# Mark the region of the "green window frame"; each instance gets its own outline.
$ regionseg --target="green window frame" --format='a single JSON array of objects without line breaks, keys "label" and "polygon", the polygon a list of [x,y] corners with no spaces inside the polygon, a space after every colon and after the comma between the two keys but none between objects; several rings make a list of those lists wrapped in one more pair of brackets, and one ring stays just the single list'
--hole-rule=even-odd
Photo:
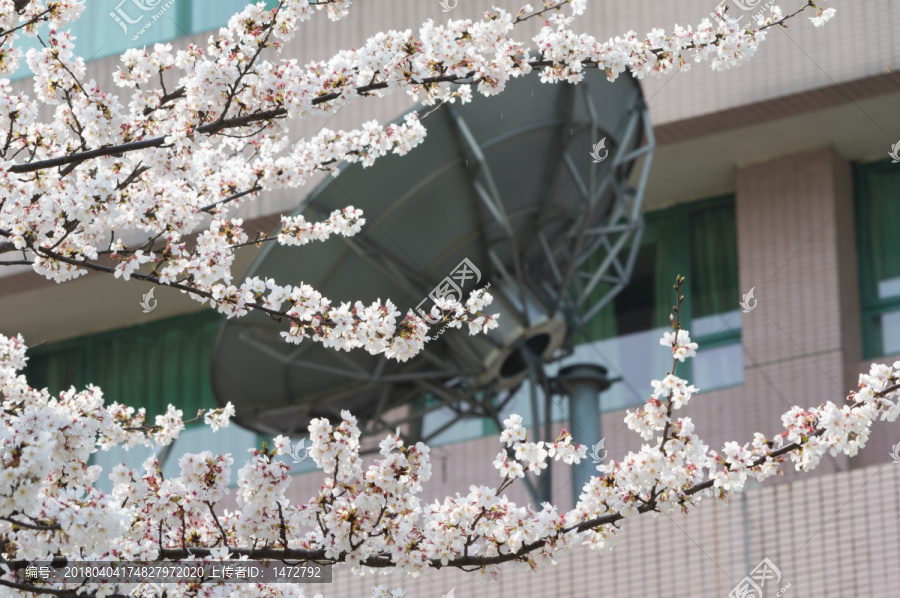
[{"label": "green window frame", "polygon": [[152,422],[155,415],[163,414],[170,403],[182,410],[185,419],[193,419],[198,409],[214,409],[218,407],[213,394],[210,374],[212,345],[223,316],[210,310],[39,346],[29,350],[29,359],[24,372],[29,384],[38,388],[47,387],[53,396],[73,386],[80,391],[91,383],[103,389],[105,403],[118,402],[135,408],[146,407],[148,421]]},{"label": "green window frame", "polygon": [[[198,312],[39,346],[29,350],[29,358],[24,373],[29,384],[38,388],[47,387],[53,396],[72,387],[80,391],[90,383],[101,387],[106,405],[116,402],[138,409],[142,407],[147,410],[147,422],[151,424],[171,404],[182,411],[184,420],[195,419],[198,409],[218,409],[212,389],[210,373],[213,343],[223,317],[212,310]],[[257,435],[232,423],[228,429],[214,433],[200,420],[186,425],[177,441],[162,451],[146,447],[133,447],[130,451],[120,447],[92,454],[90,463],[104,468],[97,485],[106,492],[112,489],[107,475],[118,462],[139,470],[144,460],[155,452],[163,458],[163,472],[166,477],[177,475],[180,470],[179,459],[183,453],[210,450],[216,454],[232,453],[236,460],[244,459],[244,449],[262,445]]]},{"label": "green window frame", "polygon": [[900,279],[900,238],[897,234],[897,228],[900,223],[900,167],[888,160],[858,165],[854,169],[854,199],[859,267],[863,347],[863,359],[871,359],[899,353],[900,349],[891,350],[898,346],[895,342],[886,343],[884,324],[885,317],[900,320],[900,289],[885,289],[883,283]]},{"label": "green window frame", "polygon": [[[737,311],[740,297],[734,196],[728,195],[683,206],[673,214],[680,219],[680,233],[677,241],[682,246],[679,254],[687,261],[673,260],[674,273],[670,271],[670,280],[682,271],[688,277],[682,316],[685,327],[693,331],[691,324],[696,324],[699,318],[716,314]],[[693,334],[692,340],[708,349],[741,342],[740,320],[738,315],[737,326],[723,326],[711,332]],[[707,218],[718,226],[708,226],[717,234],[700,237],[691,234],[692,218]],[[731,251],[717,251],[729,243],[728,238],[735,243]],[[702,291],[696,287],[704,278],[706,283]],[[734,306],[732,310],[723,310],[726,305]],[[713,257],[707,261],[701,254]]]},{"label": "green window frame", "polygon": [[[667,251],[657,251],[656,266],[660,272],[653,283],[654,300],[653,327],[667,327],[669,314],[675,298],[672,286],[677,275],[683,275],[687,279],[681,311],[682,326],[690,331],[692,340],[700,345],[701,349],[711,349],[741,343],[740,317],[732,312],[737,311],[740,297],[736,234],[735,197],[730,194],[706,199],[645,213],[645,231],[640,244],[645,249],[662,242]],[[600,311],[577,339],[578,343],[610,339],[618,336],[614,323],[616,304],[614,300]],[[720,326],[706,331],[693,328],[699,318],[723,313]],[[692,378],[692,361],[688,360],[683,364],[678,364],[681,377]],[[707,234],[698,235],[691,231],[696,226]],[[597,300],[601,297],[606,289],[597,289]]]}]

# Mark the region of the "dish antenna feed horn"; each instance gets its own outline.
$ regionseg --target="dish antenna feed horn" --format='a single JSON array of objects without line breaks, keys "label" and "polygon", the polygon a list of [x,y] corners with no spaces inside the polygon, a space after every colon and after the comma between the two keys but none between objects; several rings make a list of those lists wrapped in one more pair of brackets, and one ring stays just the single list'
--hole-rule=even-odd
[{"label": "dish antenna feed horn", "polygon": [[[458,329],[429,331],[434,338],[414,359],[401,363],[361,351],[339,352],[309,341],[294,347],[278,335],[284,328],[260,312],[223,322],[214,345],[211,375],[217,402],[235,404],[238,424],[261,433],[303,436],[311,417],[338,419],[343,408],[355,414],[365,435],[378,437],[399,427],[408,441],[428,441],[464,418],[489,417],[500,423],[500,415],[524,382],[531,380],[533,403],[539,386],[548,402],[551,392],[578,394],[578,411],[594,421],[573,421],[575,440],[589,446],[599,441],[599,417],[583,390],[569,392],[576,384],[549,381],[544,367],[571,355],[576,334],[629,283],[643,228],[641,205],[655,145],[650,121],[639,85],[630,77],[609,83],[602,72],[588,71],[580,84],[541,85],[536,74],[514,79],[502,95],[476,98],[466,106],[447,105],[428,116],[426,141],[406,156],[387,155],[367,169],[358,164],[343,165],[339,175],[320,184],[295,210],[309,220],[318,220],[350,204],[363,209],[367,223],[358,235],[305,246],[302,251],[269,243],[249,269],[248,275],[310,284],[334,302],[391,298],[403,313],[411,309],[427,315],[435,297],[449,295],[466,299],[471,290],[489,285],[495,299],[489,310],[500,315],[498,328],[473,337]],[[424,427],[423,416],[440,410]]]}]

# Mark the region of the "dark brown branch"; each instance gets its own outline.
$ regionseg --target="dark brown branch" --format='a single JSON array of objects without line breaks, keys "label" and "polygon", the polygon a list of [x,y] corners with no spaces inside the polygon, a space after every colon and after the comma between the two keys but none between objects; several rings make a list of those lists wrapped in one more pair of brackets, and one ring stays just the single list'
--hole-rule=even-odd
[{"label": "dark brown branch", "polygon": [[37,531],[52,531],[61,530],[61,526],[57,523],[47,524],[35,524],[24,522],[14,519],[11,517],[0,517],[0,520],[5,521],[22,528]]},{"label": "dark brown branch", "polygon": [[226,198],[203,207],[199,211],[206,213],[212,213],[216,206],[219,206],[236,200],[256,192],[262,191],[262,187],[258,185],[254,185],[253,187],[234,194]]},{"label": "dark brown branch", "polygon": [[[545,538],[523,546],[517,552],[490,556],[465,556],[451,560],[445,565],[438,559],[433,559],[428,563],[433,569],[448,568],[477,567],[500,564],[517,560],[547,545],[554,538]],[[238,549],[232,551],[239,555],[246,555],[252,559],[262,558],[279,559],[325,560],[324,550],[287,550],[281,551],[266,548],[253,551]],[[622,514],[614,513],[586,521],[559,531],[560,535],[573,530],[584,532],[616,523],[624,518]],[[805,443],[792,443],[774,451],[770,454],[756,459],[751,467],[757,467],[772,459],[776,459],[798,449],[802,449]],[[389,556],[373,556],[361,562],[367,566],[377,568],[387,568],[395,565]],[[688,489],[683,494],[690,496],[699,492],[710,489],[714,486],[714,480],[707,480]],[[658,505],[654,499],[636,510],[642,514],[655,510]],[[900,389],[900,384],[896,384],[876,394],[878,398]],[[165,558],[183,558],[188,555],[173,551],[160,551],[165,553]],[[335,559],[326,559],[330,562],[344,562],[348,556],[344,553]],[[807,438],[820,437],[824,432],[824,428],[819,428]],[[192,549],[191,553],[197,556],[205,556],[208,552],[200,553]],[[856,402],[851,408],[861,407],[862,402]]]},{"label": "dark brown branch", "polygon": [[[86,161],[91,159],[164,146],[165,135],[148,139],[99,148],[29,163],[13,165],[8,170],[13,173],[27,173]],[[288,112],[283,106],[229,119],[221,120],[194,128],[195,133],[212,135],[227,129],[243,127],[253,123],[285,117]],[[451,75],[441,75],[408,82],[412,85],[430,86],[441,82],[459,83],[476,75],[474,70],[461,76]],[[355,94],[364,96],[371,92],[388,88],[388,82],[377,82],[354,88]],[[341,97],[341,92],[323,93],[312,100],[311,105],[319,105]],[[806,9],[807,5],[775,23],[758,28],[762,30],[779,25]],[[527,63],[533,68],[554,66],[554,62],[547,60],[534,60]],[[684,49],[700,49],[712,45],[719,45],[721,37],[712,42],[684,47]],[[584,68],[598,68],[599,64],[589,59],[581,62]],[[179,89],[171,93],[171,98],[178,97],[185,92]],[[664,52],[660,49],[650,49],[654,54],[660,55]]]},{"label": "dark brown branch", "polygon": [[[85,596],[95,596],[97,593],[83,593],[79,594],[76,589],[59,589],[55,588],[14,582],[0,579],[0,586],[3,586],[35,594],[47,594],[57,596],[61,598],[81,598]],[[112,594],[107,594],[107,598],[130,598],[121,594],[114,593]]]},{"label": "dark brown branch", "polygon": [[280,523],[280,537],[284,549],[288,549],[288,541],[286,533],[286,526],[282,507],[280,502],[277,502],[278,512]]},{"label": "dark brown branch", "polygon": [[[213,519],[221,535],[221,538],[223,542],[225,547],[228,547],[228,540],[227,535],[218,518],[214,509],[214,505],[210,501],[206,501],[205,505],[206,504]],[[279,507],[280,510],[280,504]]]},{"label": "dark brown branch", "polygon": [[[237,556],[257,560],[274,560],[283,561],[292,560],[337,563],[345,562],[349,555],[345,552],[334,558],[326,558],[324,549],[313,550],[265,547],[257,548],[254,544],[253,548],[232,548],[228,551]],[[444,565],[439,559],[429,560],[429,566],[436,569],[447,568],[458,568],[463,570],[519,560],[531,553],[548,545],[555,537],[549,537],[524,545],[517,552],[490,556],[465,556],[451,560]],[[203,547],[193,548],[184,547],[177,549],[160,547],[159,558],[177,561],[191,556],[201,558],[211,556],[212,549]],[[560,530],[555,538],[572,530],[581,532],[597,529],[605,525],[614,525],[625,517],[617,513],[600,517]],[[76,595],[69,590],[61,591],[0,580],[0,585],[37,593],[44,593],[67,597]],[[770,459],[776,459],[802,447],[805,443],[791,443],[755,460],[751,468],[761,465]],[[389,554],[382,554],[369,557],[360,563],[366,566],[376,568],[389,568],[395,565]],[[708,480],[685,491],[688,496],[712,488],[714,480]],[[657,506],[654,499],[639,508],[638,512],[643,514],[655,510]],[[895,384],[876,394],[879,398],[900,389],[900,384]],[[286,544],[286,536],[280,503],[279,510],[282,521],[282,542]],[[807,437],[812,438],[824,434],[824,429],[818,428]],[[859,407],[863,403],[857,402],[851,408]]]}]

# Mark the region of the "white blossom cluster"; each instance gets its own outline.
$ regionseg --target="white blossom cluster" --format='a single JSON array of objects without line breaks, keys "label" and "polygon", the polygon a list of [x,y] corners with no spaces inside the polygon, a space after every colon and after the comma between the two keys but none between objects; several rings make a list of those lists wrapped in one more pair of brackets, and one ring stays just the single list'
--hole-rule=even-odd
[{"label": "white blossom cluster", "polygon": [[[314,136],[289,144],[288,123],[315,114],[333,114],[349,102],[402,91],[430,105],[471,99],[474,90],[486,96],[502,92],[509,80],[537,69],[545,82],[579,82],[588,68],[603,69],[610,80],[629,70],[634,76],[661,75],[707,60],[715,70],[733,68],[753,56],[769,29],[787,19],[776,6],[750,30],[724,14],[714,23],[705,18],[695,27],[677,26],[669,33],[657,28],[642,37],[632,31],[604,42],[570,28],[586,8],[586,0],[546,0],[536,9],[527,4],[516,15],[497,7],[480,19],[428,20],[417,30],[379,32],[353,50],[340,51],[328,60],[305,63],[284,56],[284,47],[318,11],[335,21],[349,14],[348,0],[282,0],[269,11],[262,2],[249,5],[203,44],[174,52],[169,43],[125,51],[113,79],[118,89],[108,90],[86,77],[85,63],[66,27],[82,14],[84,0],[0,0],[0,256],[21,256],[0,264],[30,264],[38,274],[62,283],[91,269],[172,286],[234,318],[256,309],[287,319],[291,328],[282,335],[292,344],[308,337],[338,349],[361,348],[402,360],[421,350],[428,334],[423,320],[410,311],[400,323],[390,300],[366,306],[346,303],[337,308],[308,285],[284,286],[256,279],[233,283],[231,272],[237,248],[267,242],[298,246],[336,234],[354,236],[364,222],[360,211],[348,206],[320,224],[285,216],[278,236],[250,239],[233,212],[265,192],[299,187],[320,169],[335,172],[341,162],[362,162],[366,167],[387,153],[404,154],[422,142],[426,132],[415,112],[401,123],[383,126],[372,120],[351,131],[323,130]],[[478,296],[465,305],[441,305],[447,320],[456,327],[468,322],[472,335],[495,326],[497,322],[472,307]],[[25,60],[33,74],[34,95],[13,94],[7,77]],[[514,35],[535,17],[544,21],[528,42]],[[43,47],[22,52],[19,36],[40,37]],[[810,3],[817,27],[835,14]],[[126,246],[134,232],[146,237],[145,245]],[[52,119],[40,118],[41,105],[52,111]]]},{"label": "white blossom cluster", "polygon": [[[55,397],[29,386],[20,371],[26,363],[24,339],[0,336],[0,537],[6,537],[6,560],[40,560],[56,554],[75,560],[182,560],[190,549],[194,560],[237,558],[312,558],[351,565],[358,574],[393,569],[416,577],[432,566],[470,567],[490,579],[499,576],[502,563],[511,562],[532,569],[555,562],[564,553],[584,544],[599,550],[612,550],[626,520],[645,513],[687,512],[705,497],[724,499],[741,490],[751,477],[759,481],[781,473],[780,465],[789,457],[800,471],[812,471],[825,453],[855,455],[865,444],[875,420],[895,421],[900,412],[900,361],[891,366],[874,364],[842,407],[829,402],[812,408],[795,407],[783,415],[784,430],[770,441],[758,432],[750,443],[726,442],[721,451],[711,450],[697,434],[690,418],[674,415],[697,389],[672,373],[653,383],[654,393],[642,408],[627,414],[626,421],[645,441],[640,449],[598,466],[573,509],[563,513],[551,504],[519,505],[508,499],[504,490],[528,473],[540,476],[550,458],[567,464],[580,463],[587,451],[564,429],[553,443],[531,442],[521,416],[507,417],[499,439],[504,448],[493,462],[501,477],[498,487],[473,486],[465,493],[424,505],[419,496],[432,473],[428,446],[407,446],[397,432],[381,440],[379,457],[367,465],[360,455],[360,430],[356,419],[345,410],[337,424],[318,418],[309,425],[310,456],[324,476],[318,493],[304,503],[293,503],[286,497],[291,481],[288,465],[276,458],[291,450],[288,437],[275,437],[272,448],[252,449],[250,459],[237,472],[236,509],[217,511],[216,506],[228,493],[233,457],[205,452],[182,456],[178,478],[164,479],[155,456],[144,463],[142,472],[119,465],[109,475],[115,487],[108,496],[93,488],[101,468],[87,465],[91,453],[115,446],[172,442],[183,428],[182,412],[172,407],[149,425],[143,411],[104,403],[101,389],[68,390]],[[285,587],[209,586],[208,596],[252,596],[291,595]],[[226,427],[234,411],[230,404],[203,417],[215,429]],[[676,325],[676,333],[664,336],[668,349],[691,345],[689,332]],[[172,584],[170,596],[190,595],[188,586]],[[113,592],[108,586],[89,587],[94,596]],[[384,586],[377,586],[373,595],[400,595]],[[11,584],[15,575],[5,568],[0,585]]]},{"label": "white blossom cluster", "polygon": [[[318,11],[335,20],[348,14],[348,0],[282,0],[275,10],[251,4],[202,46],[175,52],[166,44],[126,51],[114,79],[121,95],[85,78],[85,65],[65,27],[82,14],[84,0],[0,0],[0,264],[29,263],[39,275],[61,282],[95,270],[172,286],[234,318],[255,309],[288,319],[287,343],[309,338],[336,350],[360,349],[402,360],[418,353],[428,338],[425,322],[410,313],[403,321],[391,300],[335,305],[308,284],[284,285],[254,277],[235,284],[231,272],[238,247],[266,242],[294,245],[357,234],[364,223],[361,211],[348,206],[318,224],[284,216],[279,236],[251,239],[233,212],[266,191],[299,187],[320,169],[334,171],[342,160],[370,165],[388,152],[402,155],[421,143],[426,133],[416,113],[397,126],[366,122],[359,130],[322,132],[290,146],[286,135],[289,121],[338,110],[349,102],[402,91],[430,105],[503,92],[509,79],[538,69],[544,82],[579,82],[587,68],[602,68],[611,80],[629,70],[634,76],[661,75],[707,60],[715,70],[733,68],[753,56],[768,30],[786,18],[776,6],[752,29],[744,29],[724,13],[718,21],[637,36],[633,31],[604,42],[571,29],[587,0],[547,0],[538,11],[527,5],[516,15],[497,8],[480,20],[427,21],[418,31],[388,31],[328,60],[303,64],[281,56],[284,44]],[[316,419],[310,425],[310,455],[325,477],[317,495],[298,505],[287,500],[288,466],[275,458],[287,449],[287,438],[275,438],[273,450],[257,449],[237,472],[236,510],[215,509],[228,491],[232,455],[184,455],[179,477],[165,480],[155,457],[147,460],[140,471],[118,466],[109,474],[115,486],[108,496],[92,487],[102,472],[88,463],[95,450],[172,443],[184,428],[183,412],[172,406],[150,424],[144,410],[105,402],[100,388],[70,389],[56,396],[29,386],[20,371],[26,363],[24,339],[0,336],[0,530],[5,560],[45,560],[54,555],[76,560],[221,559],[266,554],[348,563],[361,572],[390,569],[417,576],[434,566],[467,567],[494,578],[505,561],[536,569],[581,544],[610,550],[625,518],[691,508],[705,496],[725,497],[742,489],[750,475],[762,482],[789,456],[798,470],[812,470],[826,452],[854,455],[865,443],[874,420],[896,420],[900,366],[874,365],[844,406],[796,407],[782,417],[785,430],[770,441],[758,433],[749,444],[727,443],[719,454],[702,443],[689,418],[672,416],[699,390],[676,376],[674,364],[694,356],[698,347],[678,325],[660,341],[673,353],[673,370],[653,385],[653,396],[625,419],[647,445],[599,468],[572,510],[512,503],[503,491],[528,472],[539,476],[549,459],[578,464],[587,451],[564,429],[553,443],[529,441],[521,418],[511,415],[500,438],[504,448],[495,461],[502,482],[495,488],[472,486],[467,493],[423,506],[419,496],[432,471],[426,445],[406,446],[398,435],[387,436],[374,463],[362,462],[357,421],[346,411],[338,424]],[[467,322],[472,334],[496,327],[496,317],[483,313],[492,296],[480,289],[465,302],[439,302],[431,311],[458,327]],[[299,585],[203,585],[200,596],[303,596]],[[7,78],[25,59],[34,76],[34,96],[13,93]],[[226,427],[235,410],[230,406],[201,415],[214,430]],[[535,15],[545,19],[529,45],[512,34]],[[15,587],[13,573],[3,564],[0,583],[9,595],[32,595]],[[23,54],[16,39],[40,34],[43,48]],[[812,3],[817,27],[835,14]],[[117,589],[86,585],[84,595],[108,596]],[[198,595],[193,588],[171,585],[168,596]],[[139,231],[148,243],[129,248],[123,239]],[[403,593],[378,585],[373,595],[395,597]],[[39,119],[40,106],[48,106],[53,118]]]}]

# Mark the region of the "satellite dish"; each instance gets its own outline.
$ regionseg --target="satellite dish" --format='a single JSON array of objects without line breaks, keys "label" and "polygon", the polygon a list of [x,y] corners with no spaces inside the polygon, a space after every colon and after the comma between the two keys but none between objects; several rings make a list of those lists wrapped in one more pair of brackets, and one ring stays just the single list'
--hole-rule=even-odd
[{"label": "satellite dish", "polygon": [[[365,170],[360,164],[345,165],[338,176],[321,183],[295,211],[313,222],[348,204],[363,209],[367,222],[360,235],[307,245],[301,250],[269,243],[248,271],[249,276],[272,277],[281,282],[308,283],[335,302],[392,298],[402,313],[419,308],[426,314],[433,304],[430,298],[449,291],[465,299],[471,290],[489,285],[495,300],[489,310],[500,314],[499,327],[485,335],[469,336],[467,331],[451,329],[441,334],[414,358],[403,364],[359,350],[340,353],[308,339],[298,346],[286,344],[278,334],[287,328],[258,312],[223,322],[215,344],[211,379],[218,403],[234,402],[239,424],[262,433],[292,435],[305,429],[311,417],[339,418],[341,409],[351,410],[366,433],[379,433],[419,419],[427,410],[452,405],[458,416],[495,416],[529,374],[529,368],[556,360],[572,352],[573,336],[628,283],[642,229],[641,201],[654,147],[648,114],[638,82],[624,76],[612,84],[598,71],[589,71],[581,85],[539,83],[536,74],[512,80],[503,95],[477,98],[465,106],[447,105],[424,120],[428,133],[424,143],[404,157],[386,156]],[[432,433],[431,437],[453,424],[455,419]]]}]

